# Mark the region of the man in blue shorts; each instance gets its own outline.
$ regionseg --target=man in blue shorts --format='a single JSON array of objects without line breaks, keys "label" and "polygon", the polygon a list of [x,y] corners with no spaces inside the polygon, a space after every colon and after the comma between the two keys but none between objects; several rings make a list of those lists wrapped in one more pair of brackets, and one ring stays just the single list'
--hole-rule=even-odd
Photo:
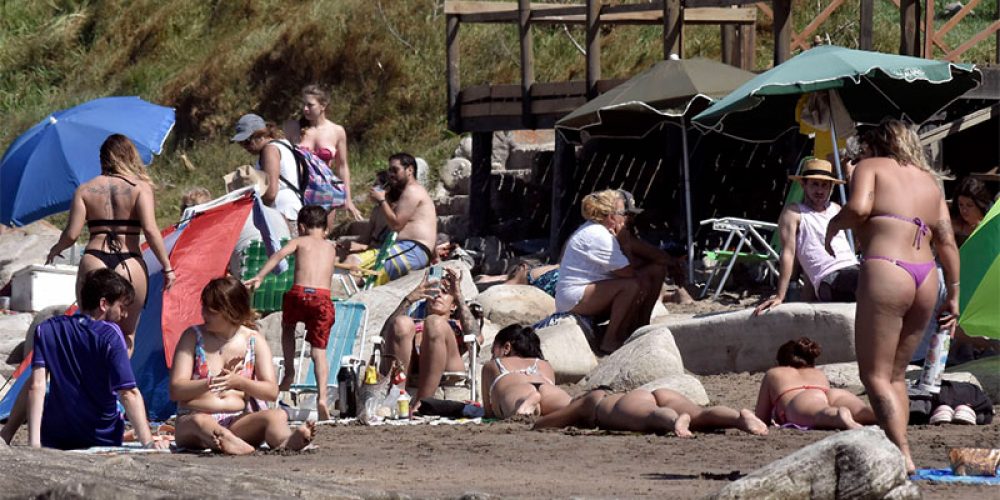
[{"label": "man in blue shorts", "polygon": [[[370,192],[370,197],[377,205],[374,210],[385,222],[388,228],[397,233],[396,241],[389,249],[377,282],[380,285],[403,276],[413,271],[427,267],[432,259],[432,250],[435,246],[437,234],[437,216],[434,204],[426,190],[417,180],[417,164],[414,157],[405,152],[390,156],[385,185],[375,185]],[[347,257],[344,262],[365,269],[370,269],[375,263],[379,247],[366,249]],[[351,245],[346,251],[355,252],[362,250]]]},{"label": "man in blue shorts", "polygon": [[116,405],[116,399],[120,401],[142,444],[150,448],[166,448],[167,442],[154,440],[148,425],[143,399],[137,387],[122,332],[116,322],[126,318],[128,305],[134,300],[135,294],[132,284],[112,270],[104,268],[86,274],[80,295],[81,312],[72,316],[56,316],[40,324],[35,331],[31,379],[28,388],[28,425],[30,446],[68,450],[102,446],[118,446],[122,444],[125,425]]}]

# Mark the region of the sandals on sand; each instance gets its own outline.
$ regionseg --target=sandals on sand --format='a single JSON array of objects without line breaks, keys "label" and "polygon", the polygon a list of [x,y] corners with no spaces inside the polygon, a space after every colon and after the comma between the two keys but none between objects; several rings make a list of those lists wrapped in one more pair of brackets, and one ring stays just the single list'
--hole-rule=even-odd
[{"label": "sandals on sand", "polygon": [[933,412],[929,420],[929,424],[935,425],[952,422],[955,415],[955,410],[951,407],[947,405],[939,405]]},{"label": "sandals on sand", "polygon": [[976,425],[977,419],[975,411],[970,407],[966,405],[960,405],[955,407],[952,423],[956,424],[971,425]]}]

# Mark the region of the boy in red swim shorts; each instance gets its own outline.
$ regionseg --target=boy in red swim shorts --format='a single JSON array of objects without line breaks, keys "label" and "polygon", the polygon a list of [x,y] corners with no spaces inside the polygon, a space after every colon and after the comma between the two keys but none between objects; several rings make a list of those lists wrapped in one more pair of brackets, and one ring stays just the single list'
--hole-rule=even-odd
[{"label": "boy in red swim shorts", "polygon": [[295,356],[295,327],[298,322],[304,322],[306,330],[306,341],[310,344],[312,360],[318,387],[317,404],[318,420],[329,420],[326,389],[329,370],[325,353],[331,328],[335,320],[334,306],[331,300],[330,290],[336,257],[336,248],[325,238],[327,211],[320,206],[308,205],[299,210],[297,223],[299,236],[286,244],[282,249],[271,256],[255,277],[243,282],[252,289],[256,288],[264,277],[285,257],[294,253],[296,261],[293,287],[284,295],[282,307],[282,350],[285,361],[285,371],[278,390],[288,390],[295,376],[294,360]]}]

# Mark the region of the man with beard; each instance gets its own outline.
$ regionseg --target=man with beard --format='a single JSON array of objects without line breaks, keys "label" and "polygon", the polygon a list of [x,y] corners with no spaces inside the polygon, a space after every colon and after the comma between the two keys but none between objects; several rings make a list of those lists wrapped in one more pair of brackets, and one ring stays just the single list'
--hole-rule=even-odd
[{"label": "man with beard", "polygon": [[[377,281],[379,285],[406,275],[410,272],[426,267],[432,259],[437,233],[437,219],[435,207],[426,190],[417,180],[418,168],[415,158],[407,153],[397,153],[389,158],[385,186],[375,185],[370,192],[370,199],[377,204],[371,217],[374,226],[375,220],[382,220],[388,229],[397,233],[396,242],[389,250]],[[340,247],[349,253],[356,252],[344,258],[343,263],[368,270],[374,265],[382,238],[370,238],[368,247],[355,244]]]},{"label": "man with beard", "polygon": [[830,221],[842,208],[830,200],[834,184],[844,184],[833,173],[832,164],[825,160],[812,158],[805,161],[800,174],[789,178],[803,184],[804,202],[786,206],[779,219],[779,229],[782,248],[779,261],[779,279],[777,293],[756,307],[754,315],[758,315],[782,303],[787,292],[794,265],[797,259],[820,302],[854,302],[860,266],[843,231],[831,243],[836,255],[832,256],[824,249],[825,234]]}]

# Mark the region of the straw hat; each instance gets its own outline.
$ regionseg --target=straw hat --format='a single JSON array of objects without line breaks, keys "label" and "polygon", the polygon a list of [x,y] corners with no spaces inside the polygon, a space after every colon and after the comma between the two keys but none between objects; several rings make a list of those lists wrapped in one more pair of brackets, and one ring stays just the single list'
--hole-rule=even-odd
[{"label": "straw hat", "polygon": [[800,169],[800,175],[790,175],[789,179],[801,182],[805,179],[814,179],[830,181],[836,184],[845,184],[845,182],[837,178],[836,174],[833,173],[833,167],[830,162],[822,159],[811,158],[804,161]]}]

